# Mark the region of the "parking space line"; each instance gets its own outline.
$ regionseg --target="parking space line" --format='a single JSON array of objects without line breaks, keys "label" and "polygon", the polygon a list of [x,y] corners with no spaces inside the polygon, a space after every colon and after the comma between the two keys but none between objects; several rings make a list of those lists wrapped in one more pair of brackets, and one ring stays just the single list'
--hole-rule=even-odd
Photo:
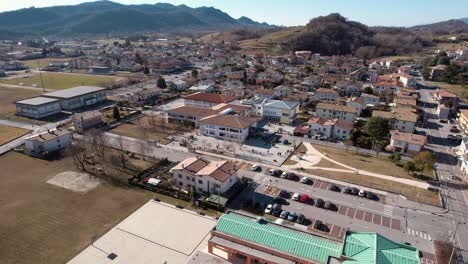
[{"label": "parking space line", "polygon": [[381,225],[381,219],[382,221],[381,217],[382,218],[380,215],[374,214],[373,219],[373,223],[379,225]]}]

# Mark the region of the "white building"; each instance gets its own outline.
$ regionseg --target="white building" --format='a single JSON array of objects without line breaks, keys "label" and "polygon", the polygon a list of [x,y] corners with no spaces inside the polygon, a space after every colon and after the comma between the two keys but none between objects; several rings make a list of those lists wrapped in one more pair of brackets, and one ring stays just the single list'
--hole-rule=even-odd
[{"label": "white building", "polygon": [[349,122],[353,122],[354,120],[357,116],[357,110],[354,108],[350,106],[344,105],[338,105],[326,103],[318,103],[316,107],[316,116],[325,119],[336,119],[334,118],[342,119]]},{"label": "white building", "polygon": [[423,148],[426,142],[426,136],[409,133],[401,132],[397,130],[391,131],[391,138],[389,148],[390,151],[404,153],[412,154],[416,154],[420,152]]},{"label": "white building", "polygon": [[336,102],[339,97],[338,92],[332,89],[324,88],[320,88],[316,90],[316,96],[318,100],[323,101],[327,101]]},{"label": "white building", "polygon": [[221,139],[228,141],[240,142],[244,142],[249,136],[250,128],[253,128],[257,126],[257,122],[262,118],[256,117],[247,117],[226,113],[228,114],[221,114],[207,117],[199,120],[198,122],[199,126],[199,130],[202,135],[213,137]]},{"label": "white building", "polygon": [[408,133],[413,133],[415,129],[418,118],[418,115],[412,112],[411,113],[411,109],[393,108],[392,111],[382,111],[374,110],[372,114],[373,118],[375,116],[381,117],[385,119],[389,122],[390,129]]},{"label": "white building", "polygon": [[377,96],[369,94],[364,93],[362,94],[361,94],[360,98],[362,98],[365,105],[370,105],[375,106],[379,104],[380,100],[381,99]]},{"label": "white building", "polygon": [[237,173],[239,167],[234,163],[230,161],[208,161],[202,158],[196,157],[188,158],[182,161],[170,170],[178,187],[184,189],[200,193],[205,193],[222,194],[229,190],[238,180]]},{"label": "white building", "polygon": [[29,137],[25,139],[25,152],[31,155],[42,155],[57,151],[66,147],[71,143],[71,135],[67,130],[54,129],[40,134]]},{"label": "white building", "polygon": [[50,98],[40,96],[36,97],[19,101],[16,102],[16,114],[22,116],[31,117],[29,118],[39,119],[56,114],[61,112],[60,103],[58,99]]}]

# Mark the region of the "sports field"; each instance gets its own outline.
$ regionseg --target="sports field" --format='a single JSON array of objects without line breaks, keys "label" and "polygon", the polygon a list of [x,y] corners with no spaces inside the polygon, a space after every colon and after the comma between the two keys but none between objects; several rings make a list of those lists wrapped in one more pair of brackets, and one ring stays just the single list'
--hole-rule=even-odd
[{"label": "sports field", "polygon": [[[42,88],[42,81],[45,88],[50,89],[64,89],[73,87],[78,86],[104,86],[112,82],[116,77],[105,76],[101,76],[81,74],[59,73],[44,72],[41,74],[33,74],[27,77],[0,80],[0,84],[4,83],[5,84],[17,85],[26,86],[36,86]],[[42,74],[42,80],[40,79]]]}]

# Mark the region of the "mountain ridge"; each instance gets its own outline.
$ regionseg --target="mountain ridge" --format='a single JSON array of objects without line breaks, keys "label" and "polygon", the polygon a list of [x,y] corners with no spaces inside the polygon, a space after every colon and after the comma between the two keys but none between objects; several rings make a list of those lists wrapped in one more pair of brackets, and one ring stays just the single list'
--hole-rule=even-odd
[{"label": "mountain ridge", "polygon": [[275,27],[264,23],[256,22],[249,18],[236,19],[224,12],[213,7],[206,7],[192,8],[185,5],[174,5],[167,3],[145,4],[138,5],[132,4],[128,5],[102,0],[103,1],[87,2],[76,5],[67,5],[38,8],[33,7],[0,13],[0,32],[15,32],[14,36],[40,36],[44,35],[62,37],[74,36],[78,34],[96,34],[150,32],[161,32],[184,33],[239,29],[244,28],[264,28]]}]

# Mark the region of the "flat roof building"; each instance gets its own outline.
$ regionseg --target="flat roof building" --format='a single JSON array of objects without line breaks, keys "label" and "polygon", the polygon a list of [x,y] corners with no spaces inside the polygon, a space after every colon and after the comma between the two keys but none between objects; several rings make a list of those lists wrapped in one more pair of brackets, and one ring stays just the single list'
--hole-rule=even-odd
[{"label": "flat roof building", "polygon": [[92,86],[79,86],[71,88],[52,92],[41,95],[44,97],[59,99],[62,110],[72,110],[91,105],[101,102],[106,100],[106,95],[105,88]]},{"label": "flat roof building", "polygon": [[22,100],[16,102],[16,111],[17,115],[24,116],[36,119],[44,118],[45,117],[59,113],[61,110],[60,103],[58,99],[40,96],[33,98]]}]

